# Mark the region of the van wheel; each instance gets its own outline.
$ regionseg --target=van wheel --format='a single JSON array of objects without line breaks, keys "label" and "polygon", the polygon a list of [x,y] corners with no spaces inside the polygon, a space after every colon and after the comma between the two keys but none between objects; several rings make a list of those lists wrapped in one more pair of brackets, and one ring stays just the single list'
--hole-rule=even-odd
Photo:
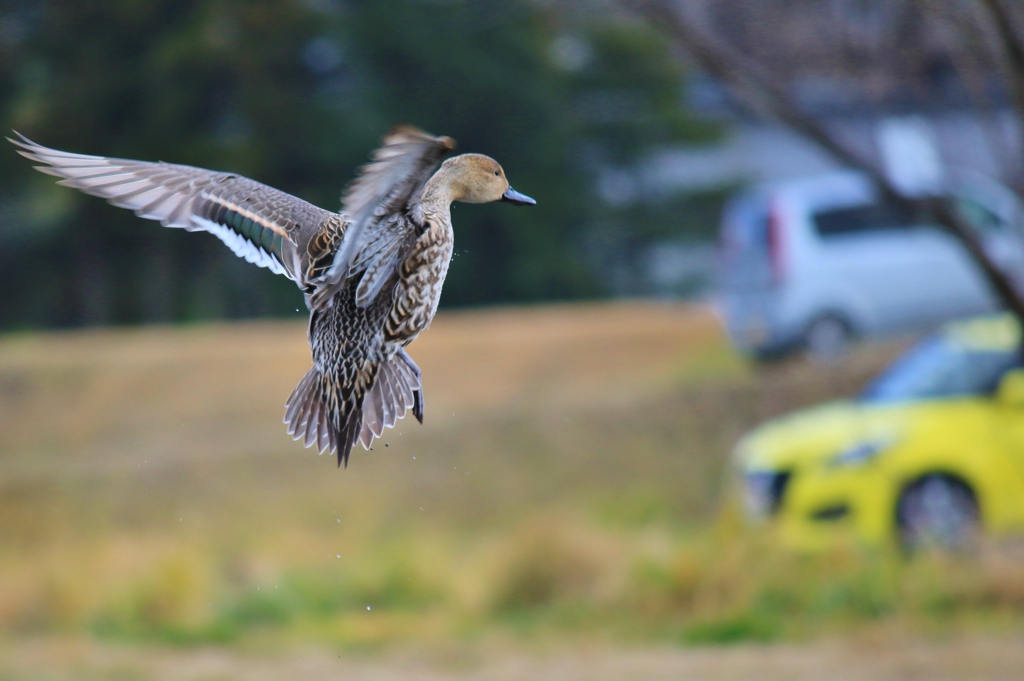
[{"label": "van wheel", "polygon": [[974,545],[980,535],[981,525],[977,501],[973,492],[965,483],[951,476],[940,474],[932,474],[919,479],[906,487],[901,494],[897,505],[896,518],[901,545],[909,551],[931,548],[950,550],[960,550],[967,549]]},{"label": "van wheel", "polygon": [[844,355],[849,349],[854,339],[854,335],[851,326],[839,316],[827,315],[815,319],[808,328],[804,337],[804,347],[807,354],[816,359],[831,360]]}]

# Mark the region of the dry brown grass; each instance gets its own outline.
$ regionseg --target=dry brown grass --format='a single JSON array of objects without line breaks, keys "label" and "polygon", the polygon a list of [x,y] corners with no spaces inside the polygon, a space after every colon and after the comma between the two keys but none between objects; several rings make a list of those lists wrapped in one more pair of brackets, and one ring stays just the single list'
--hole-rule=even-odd
[{"label": "dry brown grass", "polygon": [[713,641],[811,637],[862,622],[929,629],[934,621],[963,623],[984,615],[985,626],[1016,628],[1024,605],[1024,573],[1004,551],[980,563],[900,566],[894,558],[845,553],[805,560],[777,554],[766,539],[746,536],[718,509],[730,447],[753,423],[790,409],[854,392],[901,348],[899,344],[864,348],[834,366],[795,362],[755,370],[729,351],[714,316],[702,307],[626,303],[447,313],[410,350],[425,372],[427,425],[405,419],[369,452],[357,450],[347,471],[290,441],[280,423],[283,401],[309,364],[302,325],[266,322],[183,328],[16,335],[0,338],[0,639],[85,634],[105,640],[217,644],[285,650],[312,643],[338,648],[481,646],[496,638],[520,640]]},{"label": "dry brown grass", "polygon": [[0,670],[9,670],[4,680],[101,681],[266,681],[287,679],[365,681],[389,681],[397,679],[424,681],[607,681],[823,681],[1017,681],[1024,666],[1024,649],[1019,638],[1002,636],[978,637],[963,636],[942,640],[909,640],[903,635],[823,642],[816,645],[739,646],[730,648],[681,649],[659,648],[621,650],[585,644],[548,652],[470,651],[458,648],[369,658],[312,651],[271,654],[212,649],[178,650],[106,646],[83,640],[35,642],[13,649],[0,647]]}]

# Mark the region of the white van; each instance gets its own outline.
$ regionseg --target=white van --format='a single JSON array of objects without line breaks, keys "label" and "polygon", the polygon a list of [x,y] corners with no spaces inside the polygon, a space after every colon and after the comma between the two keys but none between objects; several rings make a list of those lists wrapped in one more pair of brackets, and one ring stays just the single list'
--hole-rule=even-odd
[{"label": "white van", "polygon": [[[952,319],[995,310],[997,300],[981,273],[955,237],[881,201],[872,181],[857,172],[841,172],[759,186],[731,200],[723,214],[717,266],[718,303],[732,341],[743,351],[765,359],[802,348],[817,356],[836,356],[854,339],[929,328]],[[1024,250],[1020,236],[1020,208],[1010,191],[998,184],[977,180],[955,184],[959,206],[977,228],[985,246],[998,265],[1019,283],[1024,277]]]}]

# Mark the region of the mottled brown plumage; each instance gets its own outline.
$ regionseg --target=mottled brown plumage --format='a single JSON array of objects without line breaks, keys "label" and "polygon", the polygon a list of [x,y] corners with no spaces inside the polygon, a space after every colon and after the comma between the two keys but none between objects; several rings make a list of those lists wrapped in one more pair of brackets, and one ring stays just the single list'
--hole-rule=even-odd
[{"label": "mottled brown plumage", "polygon": [[305,294],[311,312],[308,332],[314,364],[285,404],[288,433],[321,451],[336,451],[341,466],[358,440],[366,448],[410,408],[422,424],[424,403],[420,370],[404,350],[433,320],[454,246],[449,207],[453,200],[478,203],[500,200],[529,205],[535,201],[511,189],[498,162],[480,154],[466,154],[446,160],[435,174],[434,168],[455,146],[449,137],[434,137],[409,126],[394,128],[343,197],[343,213],[332,213],[245,177],[185,166],[90,156],[48,149],[23,138],[11,141],[21,155],[43,164],[38,170],[63,178],[58,184],[74,187],[167,226],[213,233],[243,259],[293,279]]}]

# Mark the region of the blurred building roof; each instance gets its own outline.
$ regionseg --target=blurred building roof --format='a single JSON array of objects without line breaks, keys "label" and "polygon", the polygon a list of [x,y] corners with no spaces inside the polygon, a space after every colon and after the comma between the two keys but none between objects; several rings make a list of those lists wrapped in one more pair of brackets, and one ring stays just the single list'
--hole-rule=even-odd
[{"label": "blurred building roof", "polygon": [[[780,124],[747,120],[734,122],[724,141],[714,146],[666,148],[649,157],[641,170],[642,181],[655,192],[666,193],[682,190],[703,190],[730,184],[776,180],[816,174],[841,167],[834,159],[810,141]],[[1020,170],[1015,162],[1022,152],[1021,128],[1015,116],[1007,109],[987,115],[954,110],[916,114],[931,130],[939,157],[945,165],[963,168],[1010,183],[1019,179]],[[878,144],[879,126],[893,117],[881,115],[862,115],[825,118],[826,124],[848,147],[862,157],[881,165],[882,161]]]}]

